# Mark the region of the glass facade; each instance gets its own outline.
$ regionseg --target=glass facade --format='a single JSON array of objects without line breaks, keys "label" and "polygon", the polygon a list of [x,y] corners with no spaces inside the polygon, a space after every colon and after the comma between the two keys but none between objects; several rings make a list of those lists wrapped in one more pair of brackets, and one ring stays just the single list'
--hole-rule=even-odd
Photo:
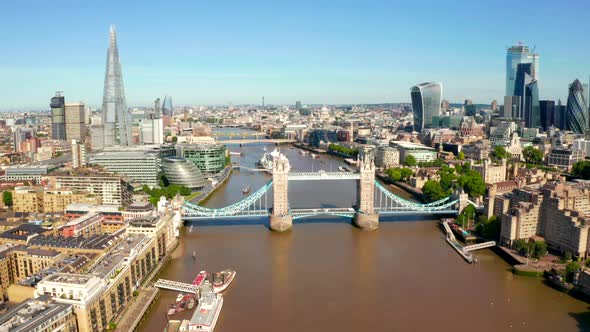
[{"label": "glass facade", "polygon": [[531,75],[534,79],[538,79],[539,69],[539,55],[531,52],[527,46],[521,45],[511,47],[507,50],[506,63],[506,96],[510,96],[514,95],[514,92],[517,72],[517,68],[518,64],[525,63],[534,63],[533,69]]},{"label": "glass facade", "polygon": [[51,110],[52,132],[52,140],[66,140],[65,122],[65,98],[58,93],[55,97],[51,98],[51,102],[50,104]]},{"label": "glass facade", "polygon": [[533,128],[541,126],[540,112],[539,100],[538,87],[537,81],[534,80],[525,86],[525,103],[524,107],[525,111],[525,122],[527,128]]},{"label": "glass facade", "polygon": [[556,118],[557,118],[555,111],[555,102],[552,100],[540,100],[539,103],[540,114],[541,126],[545,131],[552,126],[557,124]]},{"label": "glass facade", "polygon": [[191,162],[183,158],[175,157],[168,157],[163,159],[162,160],[162,168],[168,180],[172,184],[176,184],[185,186],[191,189],[200,189],[204,187],[205,181],[201,171]]},{"label": "glass facade", "polygon": [[583,87],[580,81],[577,78],[570,86],[566,109],[566,120],[567,128],[575,133],[584,134],[588,127],[588,122],[586,110],[587,106]]},{"label": "glass facade", "polygon": [[440,113],[440,108],[442,97],[442,84],[437,82],[427,82],[412,87],[410,91],[411,95],[413,109],[414,123],[414,131],[420,132],[425,128],[431,128],[433,125],[433,116],[438,116]]},{"label": "glass facade", "polygon": [[201,170],[200,171],[206,175],[210,175],[215,174],[223,170],[225,166],[226,156],[226,146],[219,144],[215,144],[207,145],[203,144],[199,145],[193,144],[188,144],[184,145],[177,145],[177,156],[182,157],[190,161]]}]

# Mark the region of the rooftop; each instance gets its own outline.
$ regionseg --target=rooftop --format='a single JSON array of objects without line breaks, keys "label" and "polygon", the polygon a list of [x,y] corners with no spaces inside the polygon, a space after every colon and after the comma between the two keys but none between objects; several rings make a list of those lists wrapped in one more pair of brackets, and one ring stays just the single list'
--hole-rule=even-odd
[{"label": "rooftop", "polygon": [[0,316],[0,331],[21,332],[35,331],[49,320],[53,318],[60,313],[70,309],[71,313],[71,305],[56,303],[51,301],[49,296],[42,296],[36,299],[30,299],[22,303],[5,314]]}]

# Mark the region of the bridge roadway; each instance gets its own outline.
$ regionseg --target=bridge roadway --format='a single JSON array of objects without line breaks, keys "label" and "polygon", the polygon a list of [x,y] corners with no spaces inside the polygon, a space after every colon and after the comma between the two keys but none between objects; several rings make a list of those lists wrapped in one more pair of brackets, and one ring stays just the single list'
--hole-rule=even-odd
[{"label": "bridge roadway", "polygon": [[298,172],[300,173],[294,172],[288,174],[288,181],[314,180],[360,180],[360,173],[342,172],[325,172],[319,171],[321,172]]},{"label": "bridge roadway", "polygon": [[268,144],[287,144],[294,143],[297,141],[293,139],[231,139],[229,140],[218,140],[217,143],[224,144],[238,144],[242,145],[247,144],[261,144],[259,143]]}]

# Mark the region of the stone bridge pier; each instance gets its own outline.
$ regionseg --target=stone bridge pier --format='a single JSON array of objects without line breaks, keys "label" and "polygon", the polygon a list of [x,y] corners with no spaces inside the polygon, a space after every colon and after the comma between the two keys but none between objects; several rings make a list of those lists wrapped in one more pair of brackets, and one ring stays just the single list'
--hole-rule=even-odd
[{"label": "stone bridge pier", "polygon": [[287,158],[282,154],[281,154],[273,159],[273,207],[270,216],[269,224],[271,230],[282,232],[291,229],[293,221],[293,219],[289,209],[288,194],[288,174],[290,170],[290,164]]},{"label": "stone bridge pier", "polygon": [[359,159],[360,180],[357,183],[357,192],[356,213],[353,220],[354,224],[361,229],[370,230],[377,229],[379,224],[379,215],[375,211],[374,204],[375,184],[375,171],[374,156],[371,151],[361,151]]}]

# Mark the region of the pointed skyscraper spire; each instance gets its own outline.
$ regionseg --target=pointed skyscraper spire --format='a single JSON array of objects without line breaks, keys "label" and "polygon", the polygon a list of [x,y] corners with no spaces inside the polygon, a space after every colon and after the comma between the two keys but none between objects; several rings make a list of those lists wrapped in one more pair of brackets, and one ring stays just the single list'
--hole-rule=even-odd
[{"label": "pointed skyscraper spire", "polygon": [[104,128],[104,147],[116,145],[128,146],[132,144],[131,127],[131,115],[128,111],[126,105],[121,66],[119,58],[115,25],[110,25],[110,32],[109,47],[107,51],[107,58],[105,76],[102,111]]}]

